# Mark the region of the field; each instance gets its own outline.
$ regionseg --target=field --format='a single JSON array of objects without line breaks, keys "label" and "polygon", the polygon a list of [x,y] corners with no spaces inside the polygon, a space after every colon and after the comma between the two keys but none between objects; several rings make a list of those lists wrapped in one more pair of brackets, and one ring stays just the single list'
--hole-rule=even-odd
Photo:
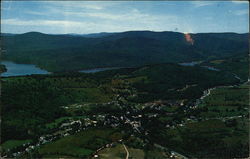
[{"label": "field", "polygon": [[235,128],[230,127],[220,120],[207,120],[205,121],[197,122],[188,124],[184,126],[171,129],[160,130],[154,140],[163,145],[178,152],[190,157],[196,157],[200,158],[207,157],[215,158],[216,156],[220,158],[227,158],[247,156],[248,146],[248,132],[245,128],[241,128],[242,124],[240,124]]},{"label": "field", "polygon": [[205,118],[210,117],[208,118],[217,117],[227,117],[240,116],[247,115],[247,114],[249,107],[249,85],[245,85],[230,87],[222,87],[211,91],[211,95],[207,96],[199,106],[200,107],[205,108],[208,110],[202,113],[201,112],[201,117]]},{"label": "field", "polygon": [[152,136],[153,140],[167,147],[191,157],[203,158],[204,156],[213,158],[217,157],[221,158],[244,157],[248,156],[248,150],[249,146],[248,142],[249,126],[248,114],[249,90],[249,84],[242,84],[244,85],[229,87],[222,87],[212,90],[210,95],[204,98],[202,102],[195,111],[190,114],[197,120],[192,120],[175,127],[168,129],[163,128],[153,133],[158,135]]},{"label": "field", "polygon": [[[146,150],[148,151],[138,148],[134,148],[126,146],[128,150],[129,154],[129,158],[136,159],[163,159],[169,157],[169,154],[167,154],[163,151],[152,146],[151,149],[152,150]],[[103,159],[122,159],[126,158],[126,152],[123,145],[121,144],[115,144],[114,146],[110,148],[106,148],[102,150],[98,153],[98,158]]]},{"label": "field", "polygon": [[109,158],[116,159],[124,159],[126,156],[126,152],[122,144],[118,144],[110,148],[106,148],[100,151],[98,154],[99,157],[97,158],[104,159],[111,159]]},{"label": "field", "polygon": [[89,156],[93,153],[99,148],[116,140],[117,135],[118,135],[120,140],[124,136],[118,131],[114,129],[102,128],[104,129],[91,129],[78,133],[74,135],[67,136],[54,142],[47,144],[43,146],[38,150],[39,154],[44,155],[63,155],[75,157],[85,157]]},{"label": "field", "polygon": [[9,140],[5,142],[1,145],[1,149],[5,150],[5,151],[9,149],[13,149],[23,145],[24,144],[30,143],[32,140]]}]

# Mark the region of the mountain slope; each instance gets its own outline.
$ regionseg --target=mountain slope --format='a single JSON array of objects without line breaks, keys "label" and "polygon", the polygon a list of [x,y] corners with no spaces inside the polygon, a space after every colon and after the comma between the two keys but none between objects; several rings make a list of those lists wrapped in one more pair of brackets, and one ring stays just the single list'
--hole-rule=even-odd
[{"label": "mountain slope", "polygon": [[232,56],[240,54],[247,54],[248,50],[248,34],[224,33],[213,33],[191,34],[190,35],[194,42],[194,44],[192,44],[185,39],[185,34],[174,32],[162,32],[140,31],[130,31],[128,32],[106,34],[106,36],[94,37],[71,36],[65,35],[51,35],[34,32],[11,36],[2,35],[3,43],[3,48],[7,51],[3,55],[3,59],[12,60],[21,63],[30,63],[35,64],[42,68],[53,72],[60,71],[68,71],[99,67],[113,67],[117,66],[122,67],[128,67],[139,66],[147,64],[151,64],[169,62],[180,62],[213,59]]}]

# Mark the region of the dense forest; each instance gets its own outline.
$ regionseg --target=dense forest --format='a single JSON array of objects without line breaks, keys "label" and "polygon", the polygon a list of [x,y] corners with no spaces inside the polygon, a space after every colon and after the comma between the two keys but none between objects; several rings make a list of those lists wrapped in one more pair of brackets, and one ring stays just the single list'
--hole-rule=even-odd
[{"label": "dense forest", "polygon": [[194,42],[193,44],[189,43],[185,38],[185,34],[176,32],[162,32],[140,31],[129,31],[131,32],[114,33],[103,36],[93,35],[95,36],[51,35],[35,32],[31,32],[23,34],[10,35],[6,34],[2,34],[3,46],[2,46],[4,50],[2,58],[6,60],[10,60],[19,63],[28,63],[35,64],[42,68],[52,72],[77,70],[100,67],[126,67],[141,66],[151,64],[170,62],[181,62],[216,59],[220,58],[247,54],[248,50],[248,34],[224,33],[208,33],[190,34]]}]

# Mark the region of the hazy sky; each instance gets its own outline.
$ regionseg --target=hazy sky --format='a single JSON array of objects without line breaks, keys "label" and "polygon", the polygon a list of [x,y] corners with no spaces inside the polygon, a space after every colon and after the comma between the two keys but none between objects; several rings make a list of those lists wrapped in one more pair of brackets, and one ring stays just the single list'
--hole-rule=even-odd
[{"label": "hazy sky", "polygon": [[23,33],[31,31],[37,31],[45,33],[61,34],[66,33],[81,33],[79,34],[102,32],[117,32],[133,30],[171,31],[186,32],[191,32],[195,33],[200,32],[233,32],[244,33],[249,32],[249,4],[247,1],[243,2],[229,1],[116,1],[104,1],[100,2],[96,1],[39,1],[4,1],[1,6],[1,32],[10,33]]}]

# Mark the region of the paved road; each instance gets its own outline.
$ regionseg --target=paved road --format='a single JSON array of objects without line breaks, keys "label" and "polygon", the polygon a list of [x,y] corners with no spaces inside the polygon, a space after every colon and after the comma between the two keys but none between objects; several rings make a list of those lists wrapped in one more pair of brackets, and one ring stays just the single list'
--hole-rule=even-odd
[{"label": "paved road", "polygon": [[126,157],[126,159],[129,159],[129,152],[126,146],[123,144],[123,146],[127,154]]}]

